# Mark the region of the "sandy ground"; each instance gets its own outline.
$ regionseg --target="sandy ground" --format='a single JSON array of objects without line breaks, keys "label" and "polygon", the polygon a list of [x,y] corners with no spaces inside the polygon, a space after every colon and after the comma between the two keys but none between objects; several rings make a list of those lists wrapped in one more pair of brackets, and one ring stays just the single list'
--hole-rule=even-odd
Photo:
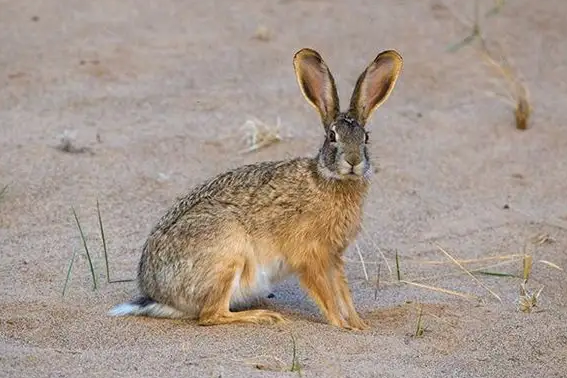
[{"label": "sandy ground", "polygon": [[[510,106],[493,94],[504,94],[503,83],[473,46],[449,54],[446,47],[466,36],[473,3],[453,1],[340,1],[297,0],[257,1],[103,0],[92,2],[75,0],[0,1],[0,187],[9,184],[0,205],[0,375],[15,377],[96,377],[114,376],[255,377],[298,376],[290,370],[294,337],[302,377],[567,377],[567,285],[564,272],[538,261],[547,260],[567,269],[567,113],[564,101],[567,90],[566,2],[520,0],[507,3],[499,15],[485,20],[482,28],[490,40],[498,40],[529,88],[534,110],[529,131],[515,130]],[[137,294],[135,282],[107,284],[95,208],[98,197],[107,234],[112,279],[134,278],[141,247],[150,229],[175,198],[214,174],[250,162],[314,154],[322,138],[317,116],[300,95],[290,62],[294,52],[305,45],[319,50],[331,66],[344,104],[360,71],[381,49],[396,48],[405,58],[405,67],[394,93],[371,121],[372,154],[378,167],[367,203],[364,230],[358,240],[370,281],[366,280],[355,246],[347,252],[349,278],[358,309],[373,328],[364,332],[347,332],[326,325],[316,308],[293,280],[277,287],[265,306],[282,312],[293,321],[283,326],[236,325],[204,328],[188,322],[105,316],[108,308]],[[517,310],[520,278],[475,275],[501,298],[501,303],[438,250],[435,242],[459,259],[502,258],[466,264],[469,269],[482,267],[486,270],[521,274],[521,258],[504,258],[525,250],[535,258],[528,287],[532,290],[545,286],[535,311],[528,315]],[[286,140],[256,153],[243,154],[242,125],[252,116],[274,124],[279,116]],[[94,257],[99,286],[95,292],[70,207],[76,207]],[[395,250],[399,253],[402,278],[480,297],[478,301],[395,282]],[[54,148],[66,129],[85,153],[65,153]],[[65,298],[61,294],[73,248],[78,252]],[[423,310],[424,335],[414,338],[420,305]],[[266,41],[253,37],[261,26],[270,33]],[[381,266],[380,289],[374,293],[378,262]],[[550,236],[540,244],[529,241],[535,235]],[[482,1],[483,13],[492,2]]]}]

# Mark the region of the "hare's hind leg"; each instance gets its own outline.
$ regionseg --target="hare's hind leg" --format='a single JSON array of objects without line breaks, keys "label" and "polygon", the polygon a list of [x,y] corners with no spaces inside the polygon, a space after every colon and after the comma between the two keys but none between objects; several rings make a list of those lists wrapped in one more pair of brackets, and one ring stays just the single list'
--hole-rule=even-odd
[{"label": "hare's hind leg", "polygon": [[200,313],[199,320],[199,325],[216,325],[234,323],[265,323],[270,324],[284,321],[284,319],[279,313],[267,310],[249,310],[236,312],[230,311],[230,301],[234,291],[234,285],[238,284],[235,279],[247,280],[251,279],[249,270],[245,268],[245,261],[238,261],[223,267],[215,279],[214,285],[212,289],[209,293]]}]

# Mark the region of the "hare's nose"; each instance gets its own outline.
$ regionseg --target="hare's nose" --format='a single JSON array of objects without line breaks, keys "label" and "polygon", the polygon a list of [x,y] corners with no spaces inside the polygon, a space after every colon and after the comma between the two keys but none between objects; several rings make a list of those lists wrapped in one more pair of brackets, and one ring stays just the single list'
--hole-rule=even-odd
[{"label": "hare's nose", "polygon": [[350,156],[345,158],[345,161],[352,167],[358,166],[361,162],[362,161],[360,156]]}]

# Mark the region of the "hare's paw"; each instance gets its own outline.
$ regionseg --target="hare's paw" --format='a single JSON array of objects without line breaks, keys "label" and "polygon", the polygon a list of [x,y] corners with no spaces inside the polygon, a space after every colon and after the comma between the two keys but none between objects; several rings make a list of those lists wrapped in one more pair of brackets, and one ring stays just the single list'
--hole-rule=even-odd
[{"label": "hare's paw", "polygon": [[356,316],[352,316],[347,320],[350,329],[355,330],[360,330],[358,331],[366,330],[370,328],[357,314]]},{"label": "hare's paw", "polygon": [[252,319],[254,319],[253,323],[273,324],[286,322],[286,319],[280,314],[276,312],[267,310],[252,310],[253,314],[249,315]]},{"label": "hare's paw", "polygon": [[286,322],[285,318],[281,315],[279,313],[267,310],[245,310],[247,311],[232,312],[228,312],[200,318],[198,323],[201,325],[215,325],[235,323],[271,324]]}]

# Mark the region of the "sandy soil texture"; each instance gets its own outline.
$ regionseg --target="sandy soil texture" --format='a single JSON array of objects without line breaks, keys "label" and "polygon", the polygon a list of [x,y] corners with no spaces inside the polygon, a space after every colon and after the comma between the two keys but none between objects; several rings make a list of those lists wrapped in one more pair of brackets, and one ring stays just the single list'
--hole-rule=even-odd
[{"label": "sandy soil texture", "polygon": [[[469,34],[475,3],[452,0],[399,1],[391,0],[157,1],[0,0],[0,189],[8,185],[0,200],[0,376],[13,377],[295,377],[567,377],[567,276],[567,241],[567,4],[562,0],[508,1],[497,15],[484,17],[495,2],[480,0],[481,29],[491,47],[497,41],[528,89],[533,111],[528,131],[515,129],[512,106],[506,102],[506,83],[472,43],[452,53],[446,49]],[[365,209],[364,229],[357,241],[364,267],[354,245],[347,251],[348,276],[360,314],[372,327],[368,332],[348,332],[328,326],[294,280],[278,285],[264,306],[279,311],[292,320],[288,325],[200,327],[190,322],[134,318],[109,318],[107,309],[137,294],[135,282],[107,283],[96,210],[98,198],[108,244],[111,279],[134,278],[141,247],[150,229],[177,197],[210,176],[245,163],[314,154],[323,138],[317,114],[302,98],[293,73],[292,56],[301,46],[320,50],[335,76],[342,102],[346,103],[359,72],[382,50],[394,48],[404,56],[405,67],[393,95],[371,120],[372,153],[377,169]],[[244,122],[255,117],[271,125],[281,122],[282,142],[245,154]],[[532,313],[519,312],[518,305],[524,252],[534,259],[527,289],[535,291],[545,286]],[[98,286],[95,291],[71,207],[75,207],[94,260]],[[442,247],[467,269],[514,275],[466,274],[438,248]],[[77,252],[66,294],[61,296],[73,250]],[[65,152],[57,148],[63,135],[71,142]],[[300,371],[291,371],[294,345]],[[423,334],[415,337],[420,309]],[[402,281],[396,279],[396,250]],[[455,291],[445,293],[411,283]],[[381,284],[376,289],[378,266]]]}]

